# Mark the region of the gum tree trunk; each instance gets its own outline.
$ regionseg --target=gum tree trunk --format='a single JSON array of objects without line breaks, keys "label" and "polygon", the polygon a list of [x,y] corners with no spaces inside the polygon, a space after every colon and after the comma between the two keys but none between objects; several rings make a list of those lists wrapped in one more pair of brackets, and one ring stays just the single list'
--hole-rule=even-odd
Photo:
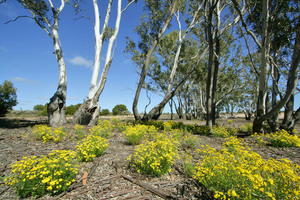
[{"label": "gum tree trunk", "polygon": [[63,56],[58,33],[58,19],[52,31],[53,35],[54,50],[59,66],[59,82],[57,90],[55,94],[51,97],[50,102],[47,107],[48,115],[48,121],[50,126],[57,127],[66,123],[65,111],[66,109],[66,102],[67,84],[67,80],[66,65]]},{"label": "gum tree trunk", "polygon": [[94,65],[89,92],[88,98],[80,107],[76,112],[73,117],[73,122],[80,124],[85,124],[93,125],[97,123],[100,108],[99,103],[99,98],[105,86],[108,72],[110,68],[113,58],[113,47],[119,31],[120,23],[122,14],[134,0],[129,2],[124,10],[121,10],[122,4],[122,0],[118,0],[117,13],[117,17],[115,23],[115,27],[113,35],[109,39],[103,71],[102,71],[99,83],[98,83],[100,72],[100,63],[101,53],[106,32],[108,29],[108,24],[110,16],[111,8],[113,0],[109,0],[108,6],[106,11],[106,15],[103,27],[101,33],[99,32],[100,26],[100,18],[98,4],[97,0],[93,0],[95,19],[94,31],[95,37],[95,52]]}]

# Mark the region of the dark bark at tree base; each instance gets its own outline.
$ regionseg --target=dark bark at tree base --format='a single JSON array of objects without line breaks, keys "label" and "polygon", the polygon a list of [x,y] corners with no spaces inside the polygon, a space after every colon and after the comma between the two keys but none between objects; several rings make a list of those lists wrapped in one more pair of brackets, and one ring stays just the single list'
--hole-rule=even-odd
[{"label": "dark bark at tree base", "polygon": [[50,100],[50,102],[47,106],[48,116],[48,122],[50,126],[55,127],[57,127],[66,124],[65,109],[66,111],[66,100],[65,102],[66,97],[63,92],[60,92],[58,90]]},{"label": "dark bark at tree base", "polygon": [[263,125],[263,121],[260,119],[256,117],[253,122],[253,133],[264,133]]},{"label": "dark bark at tree base", "polygon": [[92,103],[92,99],[89,99],[82,104],[76,112],[73,117],[73,123],[84,125],[90,125],[92,126],[97,124],[97,120],[99,115],[99,106],[98,104],[94,105]]}]

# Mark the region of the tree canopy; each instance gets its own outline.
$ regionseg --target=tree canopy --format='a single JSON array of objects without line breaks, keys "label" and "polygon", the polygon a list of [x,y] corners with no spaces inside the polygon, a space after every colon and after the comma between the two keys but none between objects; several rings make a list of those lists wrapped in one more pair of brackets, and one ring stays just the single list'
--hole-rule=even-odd
[{"label": "tree canopy", "polygon": [[14,87],[12,82],[5,80],[2,85],[0,83],[0,115],[1,117],[5,115],[12,107],[17,105],[17,96],[16,91],[18,90]]}]

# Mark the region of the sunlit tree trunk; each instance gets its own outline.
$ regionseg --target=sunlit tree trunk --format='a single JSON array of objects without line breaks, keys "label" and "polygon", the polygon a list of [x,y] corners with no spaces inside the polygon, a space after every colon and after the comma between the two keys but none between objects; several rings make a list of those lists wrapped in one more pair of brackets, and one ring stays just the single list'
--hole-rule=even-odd
[{"label": "sunlit tree trunk", "polygon": [[100,69],[100,63],[101,53],[103,46],[104,39],[105,35],[108,30],[108,24],[113,0],[109,0],[104,23],[101,33],[100,32],[100,16],[99,11],[98,4],[97,0],[93,0],[95,19],[94,31],[95,37],[95,52],[94,65],[89,92],[88,98],[81,106],[76,112],[73,117],[73,122],[81,124],[88,124],[93,125],[97,123],[100,108],[99,103],[99,98],[104,88],[107,79],[107,75],[111,65],[113,58],[113,47],[119,31],[120,23],[122,14],[134,0],[129,2],[124,10],[121,9],[122,5],[122,0],[118,0],[117,13],[117,18],[116,18],[114,31],[112,35],[109,39],[104,66],[99,81]]}]

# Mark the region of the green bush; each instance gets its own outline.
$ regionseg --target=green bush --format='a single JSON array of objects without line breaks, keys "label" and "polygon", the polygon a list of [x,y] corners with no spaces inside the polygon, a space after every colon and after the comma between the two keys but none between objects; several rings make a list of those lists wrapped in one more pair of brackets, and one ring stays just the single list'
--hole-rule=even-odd
[{"label": "green bush", "polygon": [[106,116],[110,114],[110,113],[109,109],[104,109],[100,111],[99,115],[102,116]]},{"label": "green bush", "polygon": [[125,105],[121,104],[117,105],[113,108],[112,112],[113,114],[114,115],[125,115],[130,114],[130,113]]},{"label": "green bush", "polygon": [[0,83],[0,117],[4,116],[9,110],[11,110],[13,106],[16,106],[18,102],[17,101],[16,88],[14,88],[13,83],[10,81],[4,81],[2,85]]}]

